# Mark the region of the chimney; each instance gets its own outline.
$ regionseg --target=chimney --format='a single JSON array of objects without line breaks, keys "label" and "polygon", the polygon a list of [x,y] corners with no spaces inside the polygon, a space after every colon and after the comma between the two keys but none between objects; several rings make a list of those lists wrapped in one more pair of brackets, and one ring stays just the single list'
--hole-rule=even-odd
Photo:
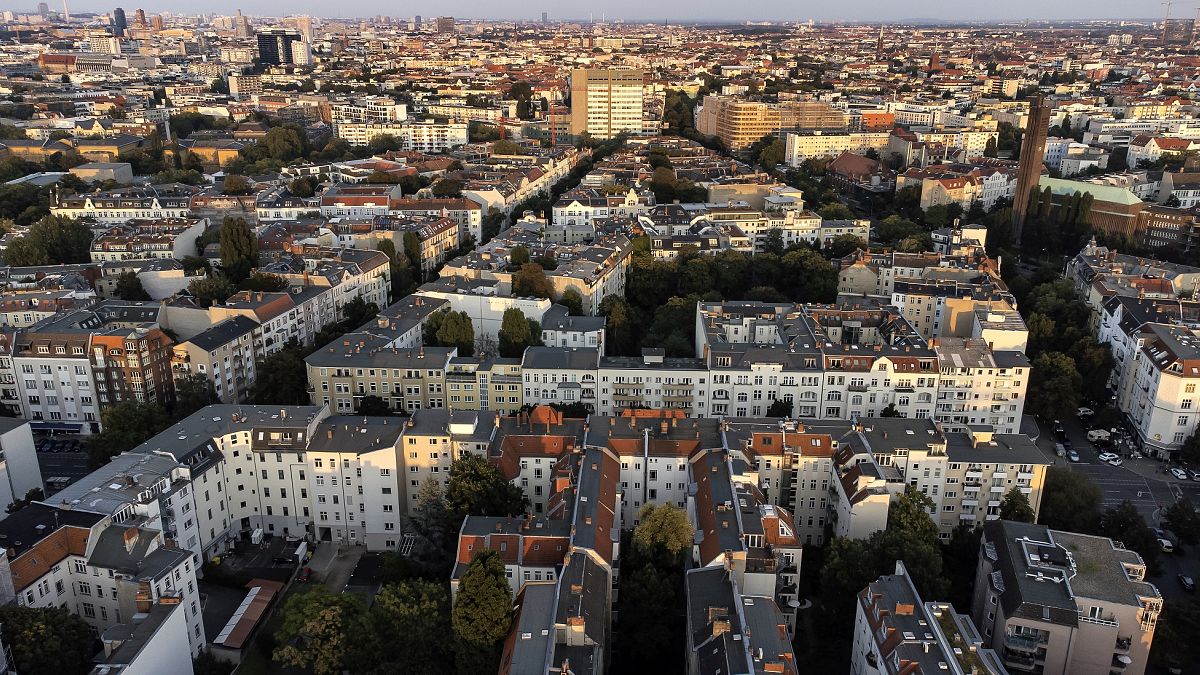
[{"label": "chimney", "polygon": [[135,547],[139,537],[139,530],[135,527],[128,527],[123,534],[124,545],[127,553],[132,553],[134,547]]},{"label": "chimney", "polygon": [[660,424],[660,433],[665,436],[669,433],[670,423],[664,419]]},{"label": "chimney", "polygon": [[327,438],[332,439],[334,434],[333,430],[334,429],[331,428],[327,429]]}]

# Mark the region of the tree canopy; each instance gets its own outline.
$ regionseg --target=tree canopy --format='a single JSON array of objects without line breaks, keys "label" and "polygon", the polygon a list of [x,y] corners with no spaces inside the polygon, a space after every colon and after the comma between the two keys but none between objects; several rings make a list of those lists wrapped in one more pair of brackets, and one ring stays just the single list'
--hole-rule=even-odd
[{"label": "tree canopy", "polygon": [[32,225],[25,235],[12,241],[4,251],[4,258],[6,263],[13,266],[32,266],[79,263],[90,261],[90,249],[93,238],[91,230],[83,221],[54,215],[46,215]]},{"label": "tree canopy", "polygon": [[276,646],[272,659],[285,666],[305,669],[317,675],[337,675],[347,670],[362,670],[365,642],[362,638],[367,635],[367,617],[359,596],[345,593],[333,594],[318,584],[304,592],[291,595],[280,611],[282,622],[275,635]]},{"label": "tree canopy", "polygon": [[1033,523],[1035,519],[1035,513],[1026,495],[1016,487],[1012,487],[1005,495],[1000,506],[1000,515],[1002,519],[1029,523]]},{"label": "tree canopy", "polygon": [[241,218],[226,217],[220,229],[219,239],[222,268],[232,282],[239,283],[250,275],[251,270],[258,265],[259,246],[257,238],[245,219]]},{"label": "tree canopy", "polygon": [[464,454],[451,463],[446,495],[447,506],[451,513],[460,518],[469,515],[494,516],[513,516],[523,514],[529,505],[520,488],[507,481],[484,457],[473,454]]},{"label": "tree canopy", "polygon": [[11,666],[22,675],[82,675],[91,672],[94,639],[88,626],[83,619],[62,608],[49,608],[39,609],[9,605],[0,608],[0,625],[3,625],[5,644],[11,648],[12,661]]},{"label": "tree canopy", "polygon": [[485,549],[475,553],[466,572],[461,576],[452,614],[452,623],[455,645],[457,672],[465,674],[492,672],[498,669],[501,643],[507,635],[513,618],[512,595],[506,576],[504,563],[496,551]]},{"label": "tree canopy", "polygon": [[93,467],[101,466],[114,456],[134,448],[170,426],[171,420],[162,407],[154,403],[131,401],[125,401],[104,407],[101,412],[102,431],[96,435],[89,447],[90,459]]}]

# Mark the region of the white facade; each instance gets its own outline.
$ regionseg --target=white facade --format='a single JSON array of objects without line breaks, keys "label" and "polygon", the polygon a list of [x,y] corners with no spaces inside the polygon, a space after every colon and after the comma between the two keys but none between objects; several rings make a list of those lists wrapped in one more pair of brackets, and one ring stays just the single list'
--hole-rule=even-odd
[{"label": "white facade", "polygon": [[[0,418],[0,509],[4,509],[15,501],[24,498],[31,489],[44,488],[30,424],[24,420],[8,418]],[[0,513],[2,519],[5,513]]]}]

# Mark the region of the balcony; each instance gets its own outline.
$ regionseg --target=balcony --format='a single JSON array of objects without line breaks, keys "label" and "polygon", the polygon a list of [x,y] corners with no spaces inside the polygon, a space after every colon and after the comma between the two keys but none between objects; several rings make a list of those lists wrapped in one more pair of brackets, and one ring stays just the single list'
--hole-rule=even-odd
[{"label": "balcony", "polygon": [[1114,651],[1121,653],[1126,653],[1130,650],[1132,643],[1132,637],[1119,637],[1116,641],[1114,648]]},{"label": "balcony", "polygon": [[964,486],[964,492],[971,493],[977,493],[981,490],[982,485],[978,483],[965,483]]},{"label": "balcony", "polygon": [[977,480],[982,478],[982,470],[967,470],[965,478],[968,480]]},{"label": "balcony", "polygon": [[1011,633],[1006,633],[1004,637],[1004,643],[1006,647],[1017,650],[1036,654],[1038,650],[1044,648],[1048,641],[1046,637],[1036,637]]},{"label": "balcony", "polygon": [[1034,658],[1014,653],[1006,653],[1003,658],[1004,665],[1011,670],[1017,670],[1025,672],[1034,672],[1040,667]]}]

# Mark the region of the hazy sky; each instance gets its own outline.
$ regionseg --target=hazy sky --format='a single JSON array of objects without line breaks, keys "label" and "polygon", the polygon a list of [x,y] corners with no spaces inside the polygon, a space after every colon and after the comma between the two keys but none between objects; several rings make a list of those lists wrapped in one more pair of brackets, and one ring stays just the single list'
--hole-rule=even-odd
[{"label": "hazy sky", "polygon": [[[493,0],[459,0],[455,2],[408,3],[385,0],[352,0],[335,4],[322,0],[211,0],[201,3],[185,0],[69,0],[71,9],[107,13],[120,2],[130,16],[138,6],[150,13],[161,11],[231,13],[238,8],[249,15],[273,15],[309,13],[315,16],[370,16],[381,14],[397,17],[451,15],[469,18],[536,19],[545,10],[553,18],[587,18],[590,11],[597,21],[603,15],[627,19],[718,20],[848,20],[871,21],[923,18],[966,20],[1071,19],[1161,17],[1164,7],[1156,0],[1006,0],[987,2],[964,2],[948,0],[911,0],[885,3],[878,0],[801,1],[767,0],[745,3],[723,1],[665,0],[649,3],[643,0],[559,1],[541,0],[498,3]],[[1177,2],[1174,17],[1193,18],[1195,10],[1189,3]],[[61,8],[61,0],[46,0],[55,9]],[[37,2],[19,0],[32,11]]]}]

